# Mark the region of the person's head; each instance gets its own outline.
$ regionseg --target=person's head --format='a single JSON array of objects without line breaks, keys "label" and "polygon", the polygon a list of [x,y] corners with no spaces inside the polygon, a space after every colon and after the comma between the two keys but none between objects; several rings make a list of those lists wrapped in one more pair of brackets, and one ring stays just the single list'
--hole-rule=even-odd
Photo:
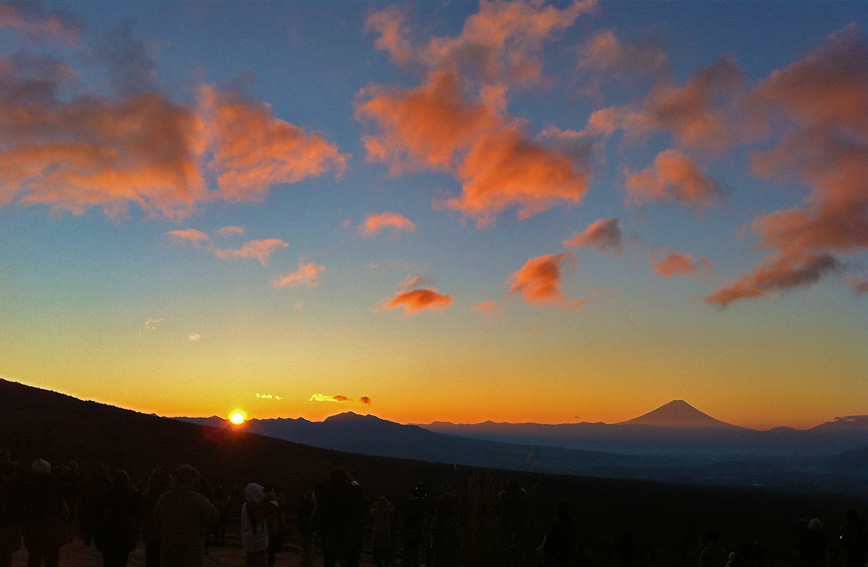
[{"label": "person's head", "polygon": [[250,483],[245,487],[244,494],[245,503],[246,502],[257,504],[261,503],[263,501],[263,497],[265,493],[264,487],[258,484],[254,483]]},{"label": "person's head", "polygon": [[35,477],[42,478],[46,478],[51,476],[51,464],[43,459],[39,458],[32,463],[31,468],[31,474]]},{"label": "person's head", "polygon": [[186,484],[194,486],[198,486],[200,476],[197,470],[191,465],[186,464],[178,467],[173,471],[172,476],[173,479],[176,484]]},{"label": "person's head", "polygon": [[823,531],[823,525],[822,521],[818,518],[813,518],[808,525],[809,530],[819,531]]},{"label": "person's head", "polygon": [[304,497],[304,501],[311,503],[316,504],[316,499],[315,492],[311,490],[309,490],[305,492]]},{"label": "person's head", "polygon": [[151,473],[149,477],[148,484],[149,489],[159,490],[160,489],[165,489],[171,486],[171,475],[167,469],[162,467],[156,467]]},{"label": "person's head", "polygon": [[413,494],[414,496],[419,497],[425,497],[426,495],[426,487],[424,483],[420,482],[414,487]]}]

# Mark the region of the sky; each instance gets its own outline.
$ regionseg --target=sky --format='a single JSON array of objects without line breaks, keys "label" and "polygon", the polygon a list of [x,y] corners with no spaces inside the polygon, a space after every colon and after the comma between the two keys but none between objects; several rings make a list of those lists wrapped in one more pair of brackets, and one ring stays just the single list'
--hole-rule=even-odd
[{"label": "sky", "polygon": [[718,419],[750,428],[811,427],[841,416],[868,414],[868,2],[864,2],[432,2],[0,2],[0,377],[160,416],[324,417],[348,410],[404,423],[505,421],[552,423],[625,421],[679,398]]}]

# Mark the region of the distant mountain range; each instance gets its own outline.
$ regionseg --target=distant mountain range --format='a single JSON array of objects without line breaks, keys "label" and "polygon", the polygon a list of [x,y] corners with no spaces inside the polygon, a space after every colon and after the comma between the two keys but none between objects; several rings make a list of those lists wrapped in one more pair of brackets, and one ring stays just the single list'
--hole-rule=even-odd
[{"label": "distant mountain range", "polygon": [[[718,421],[678,399],[638,418],[617,424],[583,423],[552,425],[530,423],[518,424],[486,422],[472,425],[437,422],[425,425],[403,425],[373,416],[346,412],[315,423],[302,418],[251,419],[244,424],[245,430],[280,439],[340,451],[462,465],[548,473],[710,484],[791,486],[819,481],[826,487],[838,484],[848,487],[868,479],[868,420],[852,418],[831,422],[809,430],[781,428],[761,432]],[[217,416],[208,418],[180,417],[175,419],[221,428],[236,427]]]}]

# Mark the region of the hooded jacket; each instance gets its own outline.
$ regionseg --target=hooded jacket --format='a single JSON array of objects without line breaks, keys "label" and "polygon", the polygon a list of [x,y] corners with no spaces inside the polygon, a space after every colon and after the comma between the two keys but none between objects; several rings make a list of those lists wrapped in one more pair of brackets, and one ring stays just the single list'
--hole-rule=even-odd
[{"label": "hooded jacket", "polygon": [[242,506],[241,517],[241,528],[242,544],[246,553],[254,553],[267,549],[269,541],[268,531],[265,519],[278,511],[278,503],[274,501],[268,502],[263,502],[263,494],[264,490],[262,486],[251,482],[245,489],[244,494],[245,502]]}]

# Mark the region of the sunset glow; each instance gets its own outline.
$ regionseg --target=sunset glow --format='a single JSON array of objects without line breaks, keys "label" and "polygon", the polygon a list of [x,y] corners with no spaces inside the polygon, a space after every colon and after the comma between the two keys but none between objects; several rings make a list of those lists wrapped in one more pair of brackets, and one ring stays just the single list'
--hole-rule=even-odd
[{"label": "sunset glow", "polygon": [[319,419],[341,412],[369,413],[403,423],[624,421],[678,398],[723,421],[748,427],[811,427],[839,416],[868,414],[868,2],[545,2],[541,0],[385,3],[377,2],[237,2],[0,3],[0,377],[161,416],[213,416],[240,407],[250,416]]},{"label": "sunset glow", "polygon": [[230,422],[236,425],[239,425],[245,422],[245,418],[244,414],[235,412],[231,415],[229,419]]}]

